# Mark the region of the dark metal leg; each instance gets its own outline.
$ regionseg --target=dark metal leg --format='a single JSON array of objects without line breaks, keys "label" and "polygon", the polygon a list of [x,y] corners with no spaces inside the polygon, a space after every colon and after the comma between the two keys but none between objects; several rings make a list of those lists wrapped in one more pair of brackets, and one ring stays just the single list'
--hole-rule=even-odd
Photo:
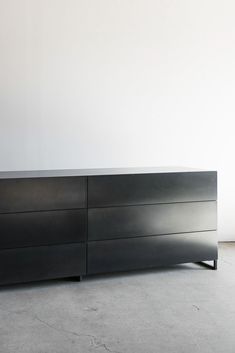
[{"label": "dark metal leg", "polygon": [[74,281],[78,282],[82,281],[82,276],[74,276],[72,277],[68,277],[64,279],[70,281]]},{"label": "dark metal leg", "polygon": [[211,268],[209,269],[217,270],[218,265],[217,267],[218,261],[219,260],[213,260],[213,265],[210,265],[206,263],[202,262],[198,262],[198,264],[204,267]]},{"label": "dark metal leg", "polygon": [[218,260],[214,260],[214,270],[217,270],[218,264]]}]

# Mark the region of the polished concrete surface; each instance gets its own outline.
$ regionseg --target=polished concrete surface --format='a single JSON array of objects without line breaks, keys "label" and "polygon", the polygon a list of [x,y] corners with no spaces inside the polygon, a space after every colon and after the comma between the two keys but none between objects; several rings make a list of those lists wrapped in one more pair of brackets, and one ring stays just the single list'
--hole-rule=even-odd
[{"label": "polished concrete surface", "polygon": [[80,283],[73,280],[59,280],[0,287],[0,353],[84,353],[88,352],[143,353],[235,353],[235,243],[224,243],[220,245],[218,271],[213,271],[194,264],[179,265],[157,270],[135,272],[86,278]]}]

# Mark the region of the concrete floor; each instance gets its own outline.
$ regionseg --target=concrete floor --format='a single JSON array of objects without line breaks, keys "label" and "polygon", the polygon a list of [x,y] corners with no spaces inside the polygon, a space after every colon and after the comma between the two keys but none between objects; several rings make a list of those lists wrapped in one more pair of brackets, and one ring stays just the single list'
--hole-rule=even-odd
[{"label": "concrete floor", "polygon": [[0,288],[0,353],[80,353],[92,352],[135,353],[235,353],[235,244],[231,243],[220,244],[219,263],[218,271],[209,270],[194,264],[182,265],[151,271],[128,273],[109,276],[101,276],[84,279],[81,283],[64,280],[48,281],[24,285],[17,285]]}]

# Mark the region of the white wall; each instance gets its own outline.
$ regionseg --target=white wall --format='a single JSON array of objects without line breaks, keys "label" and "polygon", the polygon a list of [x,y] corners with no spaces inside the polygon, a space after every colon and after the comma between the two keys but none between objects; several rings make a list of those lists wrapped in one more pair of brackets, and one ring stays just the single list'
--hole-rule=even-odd
[{"label": "white wall", "polygon": [[235,193],[233,152],[235,148],[233,121],[235,117],[235,0],[19,0],[0,0],[0,170],[72,168],[117,166],[178,165],[215,169],[219,170],[219,239],[235,240]]}]

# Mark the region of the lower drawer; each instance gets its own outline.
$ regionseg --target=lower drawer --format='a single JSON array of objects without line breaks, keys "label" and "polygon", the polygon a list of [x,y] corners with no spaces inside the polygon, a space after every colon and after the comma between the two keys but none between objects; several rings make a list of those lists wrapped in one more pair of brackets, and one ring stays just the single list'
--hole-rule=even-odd
[{"label": "lower drawer", "polygon": [[36,212],[9,214],[0,214],[0,249],[7,248],[13,248],[30,246],[51,245],[81,242],[86,240],[87,216],[86,210],[81,209],[79,210],[51,211]]},{"label": "lower drawer", "polygon": [[4,250],[0,251],[0,284],[14,283],[32,281],[55,278],[77,276],[85,274],[86,268],[86,248],[85,244],[68,244],[70,245],[46,246],[42,246],[40,247]]},{"label": "lower drawer", "polygon": [[102,273],[109,272],[148,268],[164,265],[191,262],[196,262],[217,259],[217,240],[215,231],[207,231],[209,232],[186,233],[174,234],[166,236],[153,236],[138,238],[102,241],[95,241],[88,243],[88,274]]}]

